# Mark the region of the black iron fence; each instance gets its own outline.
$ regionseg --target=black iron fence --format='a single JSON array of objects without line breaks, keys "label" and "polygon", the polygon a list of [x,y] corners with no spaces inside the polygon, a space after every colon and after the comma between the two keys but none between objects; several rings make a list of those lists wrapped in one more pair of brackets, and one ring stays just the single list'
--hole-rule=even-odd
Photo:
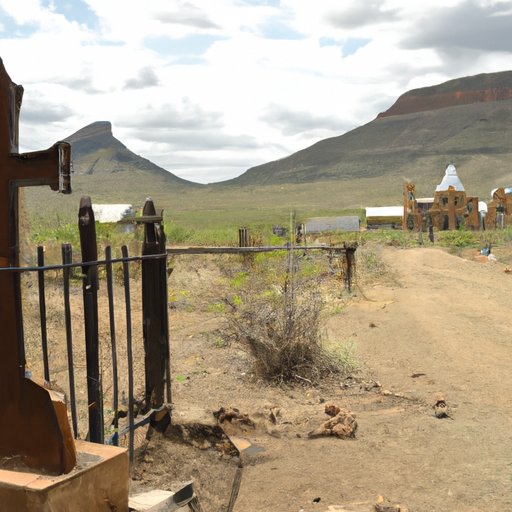
[{"label": "black iron fence", "polygon": [[[168,314],[167,257],[175,254],[248,253],[288,249],[290,259],[294,250],[328,250],[330,265],[339,260],[346,287],[350,290],[355,268],[355,244],[336,247],[323,246],[249,247],[246,228],[239,231],[239,247],[166,247],[162,214],[158,215],[151,200],[146,201],[142,215],[130,220],[145,226],[141,255],[131,255],[127,245],[114,249],[110,246],[105,247],[103,259],[98,255],[95,220],[90,198],[83,197],[79,208],[80,257],[73,256],[73,246],[68,243],[61,244],[59,264],[47,264],[43,246],[37,247],[37,266],[1,267],[0,271],[12,273],[16,283],[19,318],[22,333],[18,340],[20,360],[29,362],[25,374],[44,375],[44,384],[65,394],[74,438],[85,438],[93,442],[127,445],[133,461],[136,429],[146,424],[163,431],[170,422],[170,409],[172,404]],[[114,251],[121,255],[113,258]]]},{"label": "black iron fence", "polygon": [[[67,243],[61,245],[61,263],[48,265],[45,260],[45,252],[42,246],[37,247],[37,266],[0,268],[13,274],[19,290],[17,305],[24,333],[18,341],[21,358],[33,363],[33,368],[41,368],[45,386],[65,392],[74,438],[86,438],[93,442],[118,445],[121,439],[128,445],[131,461],[134,453],[134,435],[137,428],[147,424],[164,428],[170,420],[171,389],[167,283],[167,258],[162,218],[156,215],[152,201],[146,201],[142,216],[134,220],[145,225],[141,255],[130,255],[128,245],[121,246],[121,257],[112,257],[112,246],[106,246],[103,260],[98,258],[94,216],[89,198],[81,198],[79,218],[81,261],[74,261],[72,245]],[[133,319],[134,309],[141,314],[142,323]],[[26,376],[32,376],[32,365],[25,368]],[[137,333],[134,348],[134,326]],[[64,367],[67,374],[65,380],[62,375]],[[37,296],[31,290],[37,286]]]}]

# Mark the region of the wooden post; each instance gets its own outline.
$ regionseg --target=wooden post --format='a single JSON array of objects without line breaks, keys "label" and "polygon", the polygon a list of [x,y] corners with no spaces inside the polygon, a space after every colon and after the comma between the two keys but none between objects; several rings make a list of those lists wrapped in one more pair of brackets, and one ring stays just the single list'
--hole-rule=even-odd
[{"label": "wooden post", "polygon": [[[89,428],[89,441],[99,443],[104,443],[103,405],[101,377],[99,367],[98,309],[97,293],[98,289],[98,274],[96,265],[84,265],[82,269],[83,279],[83,296],[86,356],[88,404]],[[86,263],[98,260],[98,255],[95,224],[95,219],[90,197],[86,196],[81,198],[78,217],[82,262]]]},{"label": "wooden post", "polygon": [[[142,295],[143,317],[143,331],[145,355],[145,411],[161,407],[164,403],[164,394],[166,379],[170,383],[170,375],[166,375],[166,369],[169,358],[168,313],[166,258],[160,259],[147,259],[142,261]],[[144,240],[142,254],[149,255],[166,254],[165,237],[162,221],[157,222],[153,221],[144,223]],[[155,208],[152,200],[147,198],[143,210],[143,218],[156,216]]]}]

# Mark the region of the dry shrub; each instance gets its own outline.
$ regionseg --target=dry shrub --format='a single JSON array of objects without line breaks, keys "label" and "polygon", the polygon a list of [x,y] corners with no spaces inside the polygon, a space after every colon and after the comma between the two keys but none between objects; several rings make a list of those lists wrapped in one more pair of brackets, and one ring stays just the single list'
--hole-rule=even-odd
[{"label": "dry shrub", "polygon": [[235,308],[229,318],[229,322],[231,334],[248,349],[254,357],[254,370],[257,375],[267,380],[278,382],[303,381],[317,382],[325,375],[342,372],[340,361],[333,355],[325,351],[322,345],[320,319],[323,303],[319,293],[314,290],[295,285],[293,292],[286,286],[271,293],[252,295],[246,295],[239,306]]}]

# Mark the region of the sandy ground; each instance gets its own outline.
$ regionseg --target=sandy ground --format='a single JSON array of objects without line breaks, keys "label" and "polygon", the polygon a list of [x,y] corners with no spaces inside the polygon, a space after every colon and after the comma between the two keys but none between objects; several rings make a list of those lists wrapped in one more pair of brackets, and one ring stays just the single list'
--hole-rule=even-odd
[{"label": "sandy ground", "polygon": [[[175,421],[197,408],[208,414],[222,406],[233,406],[248,414],[257,425],[237,433],[261,449],[244,457],[241,486],[234,511],[371,511],[379,495],[414,512],[479,511],[512,511],[512,445],[511,428],[512,306],[512,274],[504,272],[506,266],[463,259],[436,248],[399,249],[385,246],[378,256],[386,267],[375,282],[359,286],[342,306],[325,316],[325,325],[331,343],[353,343],[355,354],[363,366],[357,380],[331,381],[315,387],[304,384],[286,388],[271,387],[255,380],[250,374],[250,358],[237,346],[220,346],[218,335],[221,318],[217,315],[183,309],[171,312],[171,336],[174,382]],[[170,481],[193,479],[205,511],[226,510],[238,460],[209,450],[176,444],[156,435],[145,453],[140,455],[133,487],[171,487]],[[355,439],[343,440],[332,437],[309,439],[306,434],[325,420],[324,405],[330,401],[355,412],[359,426]],[[436,394],[441,392],[449,406],[449,418],[437,419],[433,410]],[[280,410],[276,423],[269,421],[269,410]]]},{"label": "sandy ground", "polygon": [[[332,379],[314,387],[299,379],[294,386],[278,387],[259,382],[251,372],[251,357],[239,346],[223,342],[223,313],[212,306],[225,294],[220,279],[229,270],[231,259],[177,258],[169,284],[175,307],[170,312],[174,420],[177,424],[196,414],[208,420],[219,407],[236,407],[256,424],[233,432],[258,448],[243,455],[243,469],[238,469],[239,459],[216,451],[174,442],[156,434],[144,450],[138,451],[131,491],[156,488],[173,489],[178,482],[192,480],[205,512],[226,511],[236,472],[242,476],[235,512],[357,512],[370,511],[380,495],[415,512],[475,511],[512,511],[512,439],[510,432],[512,413],[512,321],[512,273],[506,273],[504,262],[512,259],[505,249],[494,264],[474,260],[475,251],[467,251],[465,259],[436,248],[403,249],[377,246],[372,257],[378,264],[370,279],[362,275],[352,293],[342,292],[339,282],[326,280],[328,302],[323,323],[331,346],[350,345],[362,369],[351,378]],[[351,410],[358,419],[356,438],[345,440],[330,437],[311,439],[306,435],[327,419],[323,407],[331,402]],[[55,340],[62,339],[62,314],[56,310],[48,318],[56,325],[50,329],[52,376],[65,387],[65,349]],[[138,327],[134,328],[137,389],[143,389],[142,346]],[[79,385],[84,379],[80,327],[77,319],[75,366]],[[449,406],[449,418],[436,419],[433,407],[437,393],[442,393]],[[104,390],[108,402],[108,351],[105,347]],[[108,339],[108,316],[103,310],[101,336]],[[83,385],[77,387],[78,404],[87,402]],[[123,338],[122,324],[123,308],[119,307],[119,340]],[[138,301],[134,301],[134,319],[140,318]],[[86,427],[85,417],[78,416],[82,432]],[[37,294],[32,294],[33,310],[37,310]],[[144,446],[143,435],[138,434],[138,444]],[[39,335],[33,326],[34,340]]]}]

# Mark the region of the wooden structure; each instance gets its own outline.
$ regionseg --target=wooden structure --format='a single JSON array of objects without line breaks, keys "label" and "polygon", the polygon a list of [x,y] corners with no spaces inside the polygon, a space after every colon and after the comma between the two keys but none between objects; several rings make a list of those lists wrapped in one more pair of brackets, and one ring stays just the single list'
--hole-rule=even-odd
[{"label": "wooden structure", "polygon": [[512,224],[512,194],[507,194],[504,188],[500,187],[493,192],[492,196],[492,200],[488,205],[488,211],[485,218],[485,225],[486,229],[502,228]]},{"label": "wooden structure", "polygon": [[399,206],[385,206],[381,207],[365,207],[366,225],[367,229],[399,229],[402,227],[403,215],[403,209]]},{"label": "wooden structure", "polygon": [[472,230],[480,230],[480,218],[478,208],[478,198],[467,196],[463,186],[458,177],[454,166],[450,164],[447,168],[443,180],[437,187],[432,200],[422,200],[416,198],[415,184],[409,182],[404,185],[403,194],[404,213],[401,227],[406,230],[424,231],[431,227],[437,230],[454,230],[463,227]]},{"label": "wooden structure", "polygon": [[451,187],[445,191],[436,191],[433,206],[426,212],[430,217],[433,226],[438,230],[454,230],[463,227],[472,230],[478,230],[480,226],[477,197],[468,197],[464,191],[455,190],[455,188]]},{"label": "wooden structure", "polygon": [[18,128],[23,88],[13,83],[0,60],[0,324],[2,328],[0,334],[0,403],[2,407],[2,420],[0,424],[0,456],[17,457],[29,467],[46,470],[56,474],[68,473],[75,466],[76,453],[64,402],[46,388],[25,376],[24,342],[21,314],[21,296],[19,276],[16,272],[1,271],[1,267],[17,267],[19,259],[18,210],[18,188],[24,186],[49,185],[53,190],[70,193],[70,144],[60,141],[47,150],[23,154],[18,153]]}]

